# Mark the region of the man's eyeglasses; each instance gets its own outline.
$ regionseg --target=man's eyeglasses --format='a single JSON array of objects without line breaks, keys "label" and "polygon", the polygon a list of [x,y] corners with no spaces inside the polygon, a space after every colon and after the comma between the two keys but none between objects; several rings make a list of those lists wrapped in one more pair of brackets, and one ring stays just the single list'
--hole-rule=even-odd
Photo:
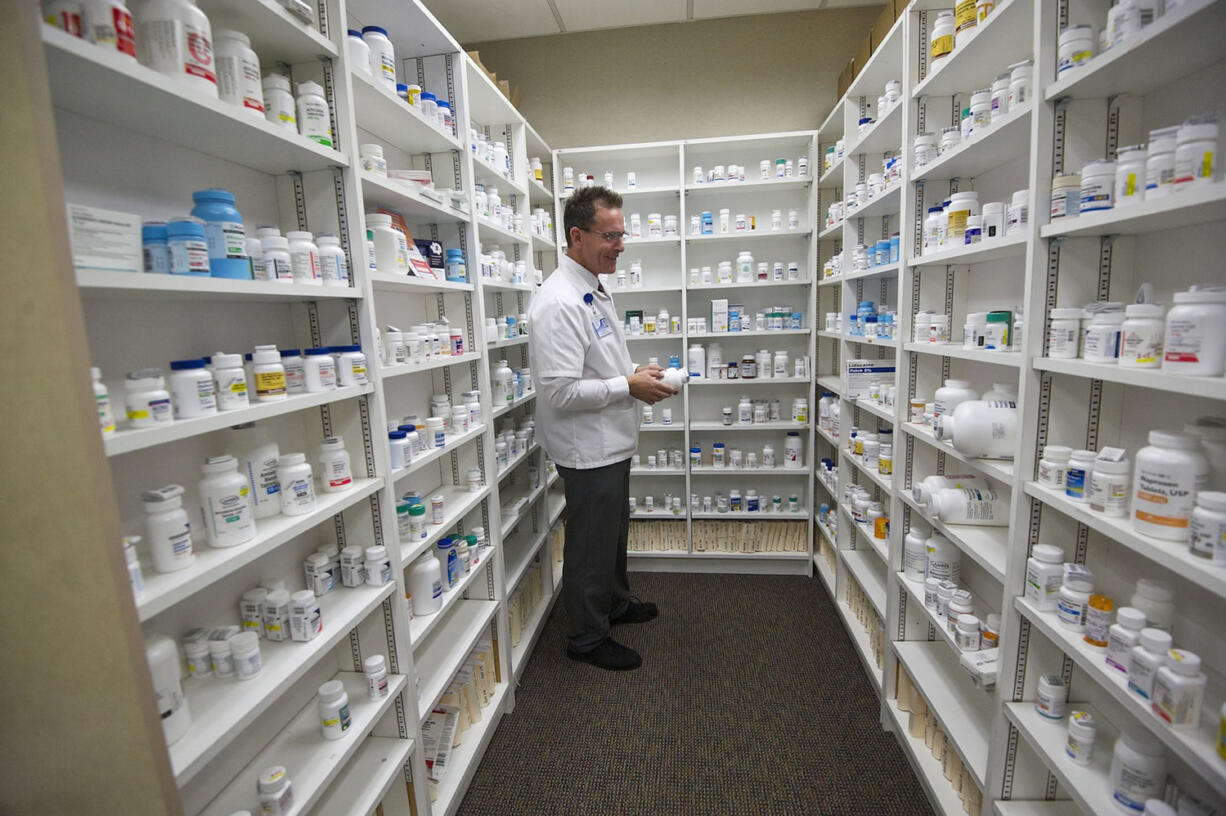
[{"label": "man's eyeglasses", "polygon": [[623,242],[630,237],[629,233],[618,231],[600,232],[598,233],[593,230],[586,228],[580,228],[582,231],[596,234],[603,238],[606,242],[614,243],[620,240]]}]

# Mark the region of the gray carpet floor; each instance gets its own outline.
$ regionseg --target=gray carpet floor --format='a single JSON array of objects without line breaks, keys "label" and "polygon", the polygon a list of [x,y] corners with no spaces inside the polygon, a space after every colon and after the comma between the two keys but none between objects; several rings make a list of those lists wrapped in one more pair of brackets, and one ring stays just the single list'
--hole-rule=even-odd
[{"label": "gray carpet floor", "polygon": [[928,816],[931,807],[894,737],[880,728],[878,699],[819,577],[636,573],[630,577],[635,594],[658,603],[662,616],[651,623],[615,628],[614,637],[641,652],[645,665],[635,672],[607,672],[565,658],[566,616],[561,603],[556,604],[516,691],[516,709],[503,719],[459,809],[460,816],[503,814],[770,814],[829,816]]}]

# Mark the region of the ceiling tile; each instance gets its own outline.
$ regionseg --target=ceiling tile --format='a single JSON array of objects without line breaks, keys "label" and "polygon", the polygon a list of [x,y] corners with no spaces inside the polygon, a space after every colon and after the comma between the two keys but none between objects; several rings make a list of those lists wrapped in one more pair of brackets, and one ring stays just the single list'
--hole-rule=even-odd
[{"label": "ceiling tile", "polygon": [[508,13],[508,3],[503,0],[423,0],[425,4],[457,41],[464,44],[561,33],[547,0],[517,0],[514,4],[514,13]]},{"label": "ceiling tile", "polygon": [[614,3],[603,0],[555,0],[555,4],[561,15],[568,32],[604,29],[684,21],[686,17],[686,0],[620,0]]},{"label": "ceiling tile", "polygon": [[694,19],[705,19],[736,16],[742,16],[818,9],[824,5],[822,0],[760,0],[752,4],[747,4],[740,0],[694,0]]}]

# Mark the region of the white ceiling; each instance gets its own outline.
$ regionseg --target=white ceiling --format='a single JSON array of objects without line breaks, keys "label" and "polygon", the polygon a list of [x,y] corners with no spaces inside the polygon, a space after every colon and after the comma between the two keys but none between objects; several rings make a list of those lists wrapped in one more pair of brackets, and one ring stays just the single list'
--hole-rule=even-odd
[{"label": "white ceiling", "polygon": [[461,44],[573,32],[739,16],[844,7],[881,5],[882,0],[758,0],[751,4],[738,0],[565,0],[428,0],[422,1]]}]

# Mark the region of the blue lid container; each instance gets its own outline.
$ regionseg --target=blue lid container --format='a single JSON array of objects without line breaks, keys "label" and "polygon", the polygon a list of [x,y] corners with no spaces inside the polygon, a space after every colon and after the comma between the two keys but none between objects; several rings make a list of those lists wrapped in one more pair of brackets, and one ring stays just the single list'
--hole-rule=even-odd
[{"label": "blue lid container", "polygon": [[209,277],[210,261],[207,252],[207,240],[204,224],[198,218],[186,217],[171,220],[166,226],[168,243],[170,251],[170,272],[176,274],[203,277]]},{"label": "blue lid container", "polygon": [[251,266],[246,250],[246,237],[241,215],[234,205],[235,199],[232,193],[223,189],[208,189],[193,192],[192,196],[195,206],[190,214],[205,221],[204,228],[207,240],[211,277],[251,280]]},{"label": "blue lid container", "polygon": [[185,370],[202,369],[206,367],[205,359],[195,358],[197,359],[190,359],[174,361],[170,362],[170,369],[173,371]]}]

